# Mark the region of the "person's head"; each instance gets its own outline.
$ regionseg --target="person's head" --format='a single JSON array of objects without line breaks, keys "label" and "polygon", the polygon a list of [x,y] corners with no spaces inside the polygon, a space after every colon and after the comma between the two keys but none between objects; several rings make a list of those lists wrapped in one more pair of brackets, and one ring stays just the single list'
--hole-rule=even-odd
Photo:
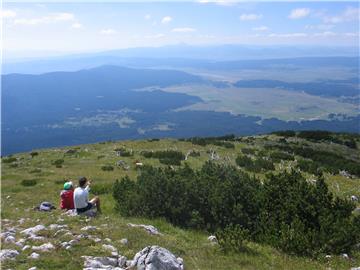
[{"label": "person's head", "polygon": [[64,183],[64,190],[72,190],[73,189],[73,185],[72,181],[68,181]]},{"label": "person's head", "polygon": [[79,180],[79,186],[81,187],[85,187],[85,186],[87,182],[87,178],[85,177],[80,177]]}]

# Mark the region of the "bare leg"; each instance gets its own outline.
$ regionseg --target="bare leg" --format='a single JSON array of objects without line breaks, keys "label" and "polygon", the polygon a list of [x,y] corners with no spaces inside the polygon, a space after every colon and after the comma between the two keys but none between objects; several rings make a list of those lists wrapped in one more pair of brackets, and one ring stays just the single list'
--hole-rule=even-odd
[{"label": "bare leg", "polygon": [[91,200],[90,201],[92,204],[96,206],[98,212],[101,213],[100,202],[100,198],[96,196],[97,197],[95,197]]}]

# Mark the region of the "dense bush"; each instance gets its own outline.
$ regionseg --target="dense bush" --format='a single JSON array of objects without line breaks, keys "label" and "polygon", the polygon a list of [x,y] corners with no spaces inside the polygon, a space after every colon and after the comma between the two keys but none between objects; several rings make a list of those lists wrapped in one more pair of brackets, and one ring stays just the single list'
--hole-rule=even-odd
[{"label": "dense bush", "polygon": [[114,151],[120,154],[119,155],[119,156],[126,157],[134,156],[133,155],[133,154],[132,150],[127,150],[126,148],[122,147],[118,148],[115,148]]},{"label": "dense bush", "polygon": [[240,155],[236,158],[236,164],[239,166],[244,168],[249,171],[253,172],[257,172],[273,170],[275,169],[274,164],[269,160],[263,158],[259,158],[254,160],[249,157]]},{"label": "dense bush", "polygon": [[52,161],[52,165],[54,165],[58,168],[61,168],[64,162],[64,159],[59,159]]},{"label": "dense bush", "polygon": [[185,159],[185,155],[182,152],[173,150],[167,150],[165,151],[144,151],[141,153],[144,157],[149,158],[158,158],[160,162],[160,163],[168,165],[181,165],[181,161]]},{"label": "dense bush", "polygon": [[31,152],[30,155],[33,159],[34,157],[39,155],[39,153],[34,151],[35,152]]},{"label": "dense bush", "polygon": [[26,186],[35,186],[37,184],[37,180],[35,179],[29,179],[27,180],[23,180],[21,181],[21,185]]},{"label": "dense bush", "polygon": [[309,147],[303,147],[290,144],[283,145],[279,144],[280,145],[266,145],[265,148],[268,149],[278,149],[284,151],[293,153],[304,158],[312,160],[314,166],[318,168],[321,167],[325,170],[332,173],[337,173],[341,170],[345,170],[354,175],[360,176],[360,163],[350,159],[344,158],[344,156],[333,152],[321,150],[317,150],[313,148]]},{"label": "dense bush", "polygon": [[233,143],[225,141],[214,141],[213,144],[215,145],[224,147],[230,149],[234,149],[235,147],[235,145]]},{"label": "dense bush", "polygon": [[275,162],[280,162],[282,160],[294,160],[294,155],[284,152],[280,151],[275,151],[270,153],[270,158]]},{"label": "dense bush", "polygon": [[114,167],[110,165],[104,165],[100,168],[104,171],[113,171],[114,169]]},{"label": "dense bush", "polygon": [[355,244],[360,241],[360,218],[352,215],[354,206],[351,202],[334,197],[329,191],[323,179],[319,178],[315,185],[307,183],[300,173],[294,171],[290,173],[284,172],[277,175],[267,175],[263,185],[258,180],[231,166],[220,165],[207,161],[200,170],[195,171],[187,165],[174,171],[168,168],[156,168],[149,166],[144,166],[137,180],[133,181],[125,177],[115,183],[113,193],[118,211],[123,215],[130,216],[143,216],[151,218],[164,217],[175,225],[217,231],[217,236],[221,247],[225,250],[241,250],[247,239],[269,244],[290,253],[311,256],[326,253],[333,253],[350,252]]},{"label": "dense bush", "polygon": [[318,141],[323,141],[331,140],[332,138],[332,133],[328,131],[314,130],[310,130],[312,131],[300,131],[297,136],[297,137],[309,140]]},{"label": "dense bush", "polygon": [[216,137],[195,137],[187,139],[182,139],[183,141],[187,141],[197,145],[205,146],[209,144],[212,144],[225,147],[226,148],[234,148],[234,146],[233,144],[228,142],[229,141],[235,141],[236,139],[235,135],[231,134],[229,135],[222,136]]},{"label": "dense bush", "polygon": [[113,184],[109,183],[100,183],[96,184],[92,184],[91,187],[91,192],[96,195],[107,194],[111,194],[112,192]]},{"label": "dense bush", "polygon": [[254,155],[255,153],[255,149],[251,148],[242,148],[241,151],[243,154],[250,155]]},{"label": "dense bush", "polygon": [[288,173],[285,172],[278,175],[270,175],[264,185],[262,199],[259,231],[257,235],[258,240],[268,243],[285,251],[294,254],[315,256],[321,253],[333,253],[348,252],[359,241],[360,229],[357,225],[360,220],[350,214],[355,206],[350,202],[342,199],[336,198],[329,192],[323,178],[319,178],[315,185],[308,184],[301,174],[296,172]]},{"label": "dense bush", "polygon": [[296,136],[296,132],[291,130],[288,130],[284,131],[276,131],[271,134],[274,134],[279,136],[288,137],[294,137]]},{"label": "dense bush", "polygon": [[2,162],[5,163],[10,163],[15,162],[18,160],[14,157],[9,157],[5,158],[2,158]]},{"label": "dense bush", "polygon": [[231,251],[238,251],[236,252],[242,251],[246,249],[245,245],[247,240],[249,236],[249,231],[245,229],[244,229],[239,225],[238,224],[234,225],[231,224],[221,230],[218,230],[215,235],[221,248],[226,252]]},{"label": "dense bush", "polygon": [[123,215],[137,215],[151,217],[165,217],[171,222],[178,225],[189,227],[199,227],[212,229],[223,228],[230,223],[240,224],[246,228],[254,228],[256,219],[258,212],[258,204],[256,201],[256,194],[261,187],[260,183],[251,178],[246,174],[233,167],[226,167],[207,162],[198,173],[186,165],[184,167],[174,171],[168,168],[163,169],[146,166],[142,169],[141,174],[135,183],[126,177],[115,183],[114,190],[114,196],[117,203],[117,207]]}]

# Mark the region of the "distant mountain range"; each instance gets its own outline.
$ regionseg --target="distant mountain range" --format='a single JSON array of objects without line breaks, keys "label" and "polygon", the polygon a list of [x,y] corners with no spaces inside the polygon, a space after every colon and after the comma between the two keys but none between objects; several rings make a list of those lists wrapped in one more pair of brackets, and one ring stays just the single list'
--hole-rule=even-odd
[{"label": "distant mountain range", "polygon": [[[118,65],[132,67],[163,67],[182,68],[186,67],[212,69],[220,69],[251,68],[280,64],[283,65],[292,65],[293,58],[300,58],[297,64],[310,65],[313,60],[320,64],[336,63],[343,65],[342,61],[348,61],[353,65],[357,65],[358,47],[352,47],[298,46],[269,46],[265,47],[259,46],[230,45],[204,46],[192,46],[181,44],[158,47],[133,48],[92,53],[77,54],[53,57],[30,59],[12,59],[7,57],[6,52],[4,54],[4,63],[2,67],[2,74],[17,73],[23,73],[36,74],[54,71],[72,71],[104,65]],[[261,60],[247,62],[243,60]]]}]

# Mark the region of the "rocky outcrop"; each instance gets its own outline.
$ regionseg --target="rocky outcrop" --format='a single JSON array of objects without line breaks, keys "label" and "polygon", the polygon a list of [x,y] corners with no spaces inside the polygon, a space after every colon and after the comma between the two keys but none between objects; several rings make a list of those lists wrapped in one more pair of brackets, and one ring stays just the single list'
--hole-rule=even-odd
[{"label": "rocky outcrop", "polygon": [[164,248],[157,246],[148,246],[136,254],[129,268],[139,270],[184,270],[183,261],[181,258],[176,258],[174,254],[173,254],[168,250]]},{"label": "rocky outcrop", "polygon": [[19,252],[15,250],[7,249],[2,249],[4,250],[0,250],[0,262],[1,262],[8,259],[15,259],[16,256],[19,255]]},{"label": "rocky outcrop", "polygon": [[158,229],[151,225],[137,224],[128,223],[127,225],[130,227],[135,227],[142,228],[151,235],[161,235],[163,234],[159,232]]},{"label": "rocky outcrop", "polygon": [[108,257],[98,257],[86,256],[82,256],[83,259],[84,257],[84,270],[101,270],[105,269],[114,270],[126,270],[122,266],[126,267],[126,265],[121,265],[123,261],[123,260],[119,259],[124,256],[120,256],[119,258]]}]

